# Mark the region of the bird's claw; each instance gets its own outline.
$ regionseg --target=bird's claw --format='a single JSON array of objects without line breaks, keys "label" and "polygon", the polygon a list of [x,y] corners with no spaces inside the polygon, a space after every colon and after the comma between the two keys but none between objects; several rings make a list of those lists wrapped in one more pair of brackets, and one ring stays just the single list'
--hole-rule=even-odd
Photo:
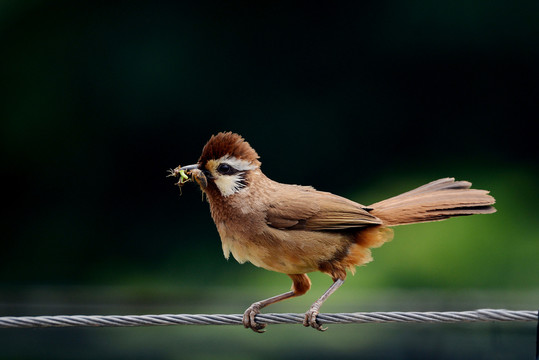
[{"label": "bird's claw", "polygon": [[255,332],[260,333],[265,332],[264,328],[266,327],[266,324],[256,322],[255,316],[260,313],[261,306],[257,303],[253,303],[249,308],[247,308],[243,315],[243,324],[245,328],[249,328]]},{"label": "bird's claw", "polygon": [[319,331],[326,331],[328,327],[322,327],[322,326],[317,320],[317,316],[320,312],[316,309],[312,308],[305,313],[305,317],[303,321],[303,325],[306,327],[311,327]]}]

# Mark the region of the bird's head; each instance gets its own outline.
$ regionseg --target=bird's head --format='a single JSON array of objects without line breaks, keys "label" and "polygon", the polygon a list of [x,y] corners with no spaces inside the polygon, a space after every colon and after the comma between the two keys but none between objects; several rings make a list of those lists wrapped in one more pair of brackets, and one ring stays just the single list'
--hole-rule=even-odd
[{"label": "bird's head", "polygon": [[175,170],[175,172],[182,170],[189,173],[190,172],[201,188],[205,192],[210,196],[214,194],[226,197],[233,195],[247,188],[251,179],[251,174],[256,170],[260,168],[261,163],[258,155],[254,149],[240,135],[230,132],[222,132],[212,136],[203,148],[201,156],[196,164],[185,166]]}]

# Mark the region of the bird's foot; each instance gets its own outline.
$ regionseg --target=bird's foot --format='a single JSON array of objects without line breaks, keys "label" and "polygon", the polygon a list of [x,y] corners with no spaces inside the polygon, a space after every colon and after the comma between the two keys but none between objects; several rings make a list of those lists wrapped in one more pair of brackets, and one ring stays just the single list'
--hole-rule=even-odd
[{"label": "bird's foot", "polygon": [[317,330],[322,331],[326,331],[328,327],[322,327],[322,326],[317,320],[317,315],[319,314],[318,307],[314,306],[313,306],[305,313],[305,317],[303,321],[303,325],[306,327],[312,327]]},{"label": "bird's foot", "polygon": [[264,328],[266,327],[266,324],[256,322],[255,317],[258,314],[260,314],[261,305],[257,302],[258,303],[253,303],[250,307],[245,310],[243,317],[243,324],[245,328],[249,328],[257,333],[261,333],[265,332]]}]

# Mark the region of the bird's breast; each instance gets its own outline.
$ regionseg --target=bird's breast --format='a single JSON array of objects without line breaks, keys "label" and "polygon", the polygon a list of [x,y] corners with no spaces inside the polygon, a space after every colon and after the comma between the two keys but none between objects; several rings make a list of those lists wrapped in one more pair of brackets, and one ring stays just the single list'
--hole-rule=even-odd
[{"label": "bird's breast", "polygon": [[250,262],[259,267],[268,268],[272,266],[268,260],[273,252],[276,251],[276,247],[270,239],[266,239],[262,232],[258,231],[245,232],[244,229],[231,229],[227,222],[222,222],[216,225],[221,238],[223,253],[228,260],[230,254],[240,263]]}]

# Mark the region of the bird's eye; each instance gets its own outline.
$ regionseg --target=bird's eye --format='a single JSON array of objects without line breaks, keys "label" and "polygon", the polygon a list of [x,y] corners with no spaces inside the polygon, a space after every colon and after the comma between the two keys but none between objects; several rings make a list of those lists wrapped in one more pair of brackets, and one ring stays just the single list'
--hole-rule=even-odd
[{"label": "bird's eye", "polygon": [[230,175],[236,172],[234,168],[228,164],[224,163],[223,163],[219,165],[217,169],[218,172],[224,175]]}]

